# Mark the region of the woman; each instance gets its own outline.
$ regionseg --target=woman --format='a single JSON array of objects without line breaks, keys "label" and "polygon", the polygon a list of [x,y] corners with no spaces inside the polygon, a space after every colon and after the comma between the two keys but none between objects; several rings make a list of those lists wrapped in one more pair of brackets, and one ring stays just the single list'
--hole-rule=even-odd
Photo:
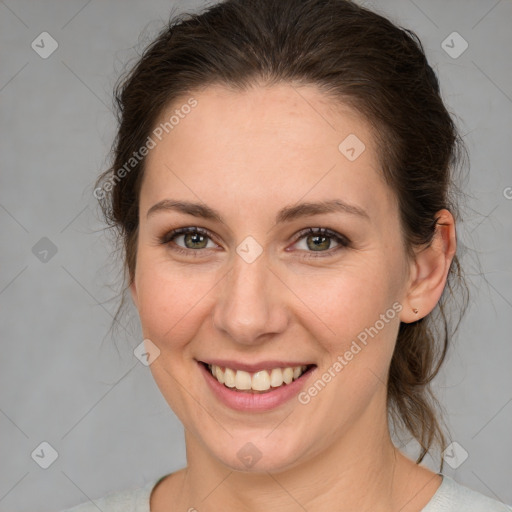
[{"label": "woman", "polygon": [[[185,426],[188,467],[138,489],[115,493],[96,502],[101,510],[171,511],[363,510],[413,512],[510,510],[507,506],[460,485],[447,476],[419,464],[427,453],[447,445],[429,386],[444,358],[451,333],[445,306],[449,298],[465,298],[456,253],[456,206],[452,193],[453,172],[463,156],[464,145],[440,97],[438,82],[415,35],[370,11],[344,0],[228,0],[196,15],[175,20],[155,40],[117,90],[120,120],[113,165],[99,180],[95,192],[111,225],[117,228],[124,248],[127,283],[140,317],[145,340],[140,352],[167,402]],[[407,431],[421,446],[417,461],[411,460],[394,445],[391,435]],[[91,503],[71,509],[76,512],[97,509]]]}]

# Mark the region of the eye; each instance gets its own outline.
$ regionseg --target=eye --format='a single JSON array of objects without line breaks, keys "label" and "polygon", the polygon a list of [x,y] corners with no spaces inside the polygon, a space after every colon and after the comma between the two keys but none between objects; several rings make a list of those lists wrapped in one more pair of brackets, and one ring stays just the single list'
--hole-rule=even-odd
[{"label": "eye", "polygon": [[[304,255],[304,257],[322,257],[332,255],[332,254],[350,246],[350,241],[344,236],[326,228],[309,228],[300,232],[294,245],[296,246],[302,244],[304,245],[299,249],[304,250],[309,254]],[[332,245],[333,239],[337,245],[332,248]],[[326,254],[310,254],[312,253],[328,253]]]},{"label": "eye", "polygon": [[[309,258],[329,256],[338,251],[350,246],[350,241],[344,236],[336,232],[326,228],[309,228],[298,233],[294,246],[305,244],[298,248],[306,253],[302,257]],[[158,238],[159,243],[169,246],[172,250],[182,254],[194,256],[201,256],[202,249],[213,249],[219,246],[212,241],[212,236],[207,229],[196,227],[185,227],[175,229]],[[332,248],[333,240],[336,245]]]},{"label": "eye", "polygon": [[[186,227],[184,228],[178,228],[167,233],[159,239],[160,244],[170,245],[172,249],[180,253],[183,253],[188,255],[199,256],[200,249],[210,249],[218,246],[211,240],[211,237],[208,231],[202,228],[196,227]],[[177,242],[181,240],[182,246]],[[210,241],[212,245],[207,245]]]}]

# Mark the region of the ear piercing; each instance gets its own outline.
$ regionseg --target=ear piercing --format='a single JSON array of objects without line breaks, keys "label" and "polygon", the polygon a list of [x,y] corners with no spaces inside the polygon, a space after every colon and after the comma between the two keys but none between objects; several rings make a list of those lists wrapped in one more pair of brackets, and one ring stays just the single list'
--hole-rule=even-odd
[{"label": "ear piercing", "polygon": [[416,308],[412,308],[412,310],[414,314],[418,314],[419,310]]}]

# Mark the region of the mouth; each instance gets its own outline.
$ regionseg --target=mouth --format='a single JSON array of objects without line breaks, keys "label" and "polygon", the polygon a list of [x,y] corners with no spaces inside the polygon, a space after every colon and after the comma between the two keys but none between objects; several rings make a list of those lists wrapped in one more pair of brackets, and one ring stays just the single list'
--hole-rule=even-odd
[{"label": "mouth", "polygon": [[255,370],[257,371],[247,371],[243,369],[231,368],[227,366],[199,361],[199,362],[217,383],[221,384],[223,387],[232,391],[247,394],[268,394],[286,387],[298,380],[302,380],[308,374],[316,368],[315,364],[284,365],[280,366],[264,365],[267,367]]}]

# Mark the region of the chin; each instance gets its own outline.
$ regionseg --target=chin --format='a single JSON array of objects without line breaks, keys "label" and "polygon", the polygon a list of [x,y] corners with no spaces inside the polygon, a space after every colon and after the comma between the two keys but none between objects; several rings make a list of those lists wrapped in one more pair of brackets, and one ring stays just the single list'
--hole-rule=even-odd
[{"label": "chin", "polygon": [[230,469],[234,471],[249,473],[277,473],[288,470],[298,464],[298,446],[294,446],[278,447],[268,439],[262,438],[255,441],[249,441],[248,436],[243,440],[230,440],[224,450],[219,450],[219,443],[212,447],[212,454],[217,460]]}]

